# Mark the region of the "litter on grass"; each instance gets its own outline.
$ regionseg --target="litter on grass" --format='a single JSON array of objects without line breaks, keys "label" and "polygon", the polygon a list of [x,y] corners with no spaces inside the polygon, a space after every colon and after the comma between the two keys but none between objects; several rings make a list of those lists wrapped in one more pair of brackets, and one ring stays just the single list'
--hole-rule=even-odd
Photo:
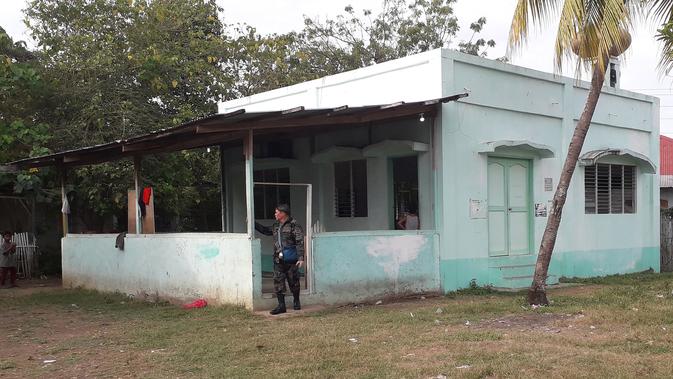
[{"label": "litter on grass", "polygon": [[203,308],[207,306],[207,301],[204,299],[198,299],[190,303],[183,305],[183,308],[186,309]]}]

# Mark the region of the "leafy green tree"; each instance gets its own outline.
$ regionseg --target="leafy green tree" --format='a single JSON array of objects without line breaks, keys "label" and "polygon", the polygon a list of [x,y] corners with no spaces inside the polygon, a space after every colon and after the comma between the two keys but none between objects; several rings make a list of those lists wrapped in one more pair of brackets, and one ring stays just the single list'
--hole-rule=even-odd
[{"label": "leafy green tree", "polygon": [[300,34],[295,32],[281,34],[259,35],[254,27],[246,25],[239,25],[232,31],[235,36],[232,40],[231,54],[228,61],[228,71],[234,75],[234,86],[225,95],[227,99],[243,97],[317,78],[324,74],[323,67],[311,66],[306,52],[304,52]]},{"label": "leafy green tree", "polygon": [[[58,0],[31,0],[26,10],[27,23],[32,35],[38,42],[38,49],[34,53],[39,59],[42,76],[58,95],[58,101],[49,108],[49,118],[52,122],[51,134],[57,136],[50,145],[56,151],[120,139],[175,125],[185,121],[216,112],[216,102],[222,98],[235,78],[224,64],[230,51],[224,27],[218,18],[219,9],[215,1],[191,0],[75,0],[66,2]],[[131,186],[132,166],[127,160],[80,168],[71,172],[68,182],[77,184],[73,189],[73,213],[77,208],[80,218],[99,229],[103,222],[95,216],[123,215],[126,208],[126,192]],[[194,192],[184,191],[197,181],[192,173],[198,162],[178,153],[163,156],[160,164],[147,168],[153,177],[170,178],[170,186],[164,181],[148,181],[158,193],[157,199],[180,199],[162,202],[159,213],[182,214],[201,201]],[[181,175],[177,175],[176,167],[182,167]],[[146,163],[157,159],[147,156]]]},{"label": "leafy green tree", "polygon": [[[383,10],[375,16],[370,10],[357,11],[353,6],[346,7],[343,13],[331,19],[321,20],[306,18],[303,30],[284,34],[272,34],[263,36],[257,33],[254,27],[244,25],[235,28],[232,51],[229,61],[229,71],[235,75],[235,84],[232,92],[227,93],[227,99],[244,96],[371,65],[440,47],[449,47],[459,28],[453,9],[454,0],[383,0]],[[486,56],[486,48],[495,46],[495,41],[476,38],[487,22],[483,17],[471,25],[472,38],[459,44],[459,50],[470,54]]]},{"label": "leafy green tree", "polygon": [[[410,4],[405,0],[384,0],[382,12],[374,16],[371,10],[363,10],[360,17],[352,6],[345,7],[345,12],[334,19],[328,19],[323,22],[309,18],[305,18],[305,28],[302,34],[303,50],[307,58],[313,61],[311,67],[324,67],[324,74],[330,74],[358,68],[442,47],[449,47],[459,28],[453,9],[454,0],[413,0]],[[464,42],[459,46],[462,51],[476,55],[485,54],[480,52],[485,45],[495,46],[495,41],[480,40]],[[481,18],[470,26],[475,34],[480,33],[486,22],[486,18]]]},{"label": "leafy green tree", "polygon": [[[49,88],[39,74],[35,55],[28,51],[24,42],[14,42],[7,34],[4,29],[0,28],[0,161],[5,162],[31,156],[42,155],[48,152],[47,146],[50,140],[49,125],[41,121],[43,110],[47,107],[50,96]],[[0,187],[13,187],[13,191],[20,192],[36,188],[41,184],[39,178],[34,171],[30,173],[22,173],[18,175],[0,175]]]},{"label": "leafy green tree", "polygon": [[473,33],[469,41],[463,41],[459,43],[459,49],[460,51],[468,54],[486,57],[487,53],[486,51],[490,46],[490,48],[495,47],[495,41],[492,39],[487,41],[483,38],[479,38],[475,40],[475,36],[482,31],[484,26],[486,23],[486,17],[481,17],[475,22],[470,25],[470,29],[474,32]]},{"label": "leafy green tree", "polygon": [[219,9],[214,1],[190,0],[137,0],[133,1],[97,0],[31,0],[26,10],[27,24],[39,47],[38,53],[45,68],[44,75],[52,83],[62,100],[53,111],[56,133],[60,136],[57,148],[69,148],[100,143],[146,132],[214,112],[218,101],[231,81],[221,64],[227,51],[223,26],[217,17]]}]

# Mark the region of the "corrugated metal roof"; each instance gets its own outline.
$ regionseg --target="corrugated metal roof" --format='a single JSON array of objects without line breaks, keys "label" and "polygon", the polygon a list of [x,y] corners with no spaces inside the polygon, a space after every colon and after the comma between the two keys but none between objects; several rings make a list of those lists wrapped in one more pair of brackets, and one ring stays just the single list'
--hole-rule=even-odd
[{"label": "corrugated metal roof", "polygon": [[182,150],[215,145],[240,139],[248,130],[254,130],[260,133],[266,133],[281,129],[351,125],[405,118],[424,113],[428,116],[436,112],[439,104],[458,100],[469,95],[464,93],[440,98],[415,102],[398,102],[390,104],[352,107],[345,105],[340,107],[325,109],[307,109],[299,107],[279,111],[257,112],[247,112],[243,109],[227,113],[213,115],[193,120],[174,127],[159,130],[143,135],[98,145],[75,149],[33,158],[28,158],[10,162],[0,166],[0,171],[14,171],[27,168],[59,165],[68,166],[76,166],[111,161],[134,156]]},{"label": "corrugated metal roof", "polygon": [[665,136],[660,136],[660,175],[673,175],[673,139]]}]

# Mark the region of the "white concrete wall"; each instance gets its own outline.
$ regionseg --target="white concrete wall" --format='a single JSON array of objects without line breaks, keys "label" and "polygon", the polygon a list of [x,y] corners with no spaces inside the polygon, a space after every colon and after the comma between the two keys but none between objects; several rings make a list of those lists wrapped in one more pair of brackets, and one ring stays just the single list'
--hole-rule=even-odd
[{"label": "white concrete wall", "polygon": [[440,50],[433,50],[428,52],[318,79],[242,98],[221,103],[217,106],[220,114],[243,108],[248,112],[259,111],[274,111],[302,106],[306,108],[323,108],[336,107],[344,105],[355,106],[392,103],[400,101],[418,101],[441,97],[442,84],[439,78],[441,67],[441,59]]},{"label": "white concrete wall", "polygon": [[253,257],[251,243],[247,235],[235,234],[216,234],[212,233],[194,234],[127,235],[123,252],[114,247],[116,235],[70,235],[62,239],[63,286],[68,287],[80,287],[106,292],[119,292],[132,295],[140,299],[148,297],[180,301],[189,301],[204,297],[209,303],[242,305],[252,310],[253,302]]}]

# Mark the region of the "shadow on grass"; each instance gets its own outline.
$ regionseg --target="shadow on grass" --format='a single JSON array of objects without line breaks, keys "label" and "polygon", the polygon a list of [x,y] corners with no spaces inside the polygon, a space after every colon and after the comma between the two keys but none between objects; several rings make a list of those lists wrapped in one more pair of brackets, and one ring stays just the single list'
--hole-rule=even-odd
[{"label": "shadow on grass", "polygon": [[570,278],[563,277],[559,279],[559,282],[564,283],[594,284],[597,285],[640,285],[646,283],[652,283],[667,279],[673,279],[673,273],[657,273],[650,269],[642,272],[630,274],[621,274],[605,276],[601,277],[581,278],[574,277]]}]

